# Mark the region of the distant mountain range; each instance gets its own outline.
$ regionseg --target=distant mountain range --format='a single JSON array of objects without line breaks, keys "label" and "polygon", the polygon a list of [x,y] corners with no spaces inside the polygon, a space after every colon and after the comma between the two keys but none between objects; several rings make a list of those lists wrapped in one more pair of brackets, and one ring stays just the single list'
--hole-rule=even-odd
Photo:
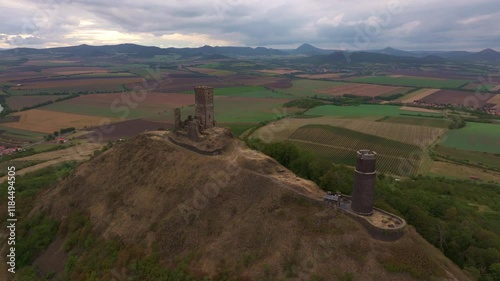
[{"label": "distant mountain range", "polygon": [[[43,54],[58,55],[62,57],[95,57],[125,54],[126,55],[136,57],[152,57],[156,55],[163,55],[176,54],[184,57],[203,56],[214,58],[237,57],[268,56],[290,56],[295,55],[310,56],[309,61],[324,62],[325,57],[314,57],[317,56],[329,56],[325,59],[337,59],[341,56],[345,58],[346,53],[336,50],[330,50],[322,49],[306,43],[295,49],[280,50],[271,48],[259,47],[254,48],[248,47],[218,47],[206,46],[195,48],[162,48],[151,46],[144,46],[133,44],[125,44],[98,46],[82,45],[76,46],[41,49],[25,48],[20,48],[5,50],[0,50],[0,53],[9,54],[29,55],[34,54]],[[500,63],[500,53],[489,48],[479,52],[453,51],[406,51],[388,47],[380,50],[373,50],[348,52],[350,58],[354,61],[383,62],[420,62],[423,60],[430,62],[441,62],[445,60],[451,60],[471,62]]]}]

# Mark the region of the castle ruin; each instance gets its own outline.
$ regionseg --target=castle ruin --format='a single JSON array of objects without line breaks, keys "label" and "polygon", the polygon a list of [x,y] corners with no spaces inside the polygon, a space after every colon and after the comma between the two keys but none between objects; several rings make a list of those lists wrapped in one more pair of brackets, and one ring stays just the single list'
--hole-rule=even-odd
[{"label": "castle ruin", "polygon": [[179,108],[174,109],[174,130],[179,134],[183,133],[192,141],[200,141],[200,135],[206,130],[215,127],[213,97],[214,91],[213,87],[205,86],[197,86],[195,89],[195,114],[194,119],[190,114],[185,121],[181,121],[181,113]]},{"label": "castle ruin", "polygon": [[232,143],[233,137],[230,129],[217,127],[215,126],[214,115],[214,91],[213,87],[205,86],[198,86],[194,88],[195,92],[195,113],[194,117],[189,115],[186,120],[182,121],[181,116],[181,111],[178,107],[174,111],[174,130],[168,137],[170,141],[178,145],[204,155],[217,155],[223,153],[228,146]]}]

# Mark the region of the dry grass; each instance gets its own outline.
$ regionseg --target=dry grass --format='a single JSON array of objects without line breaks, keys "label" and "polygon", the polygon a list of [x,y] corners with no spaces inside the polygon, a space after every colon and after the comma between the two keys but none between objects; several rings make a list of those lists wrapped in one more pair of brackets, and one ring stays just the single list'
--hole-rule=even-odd
[{"label": "dry grass", "polygon": [[434,161],[430,167],[429,173],[439,176],[451,177],[463,179],[468,179],[472,176],[479,177],[483,181],[492,181],[500,183],[500,173],[473,167],[455,164],[447,162],[438,161]]},{"label": "dry grass", "polygon": [[[253,280],[311,280],[315,277],[325,280],[371,280],[376,276],[378,280],[416,280],[405,268],[405,273],[391,273],[386,271],[377,257],[381,254],[388,256],[395,255],[390,243],[373,240],[360,224],[346,216],[300,194],[314,197],[322,193],[313,183],[300,179],[268,157],[245,147],[237,140],[225,154],[213,157],[203,156],[178,147],[156,136],[152,139],[142,136],[118,145],[78,168],[75,173],[56,187],[41,195],[33,212],[47,210],[54,218],[63,219],[76,208],[89,215],[94,230],[100,239],[120,238],[127,248],[138,247],[151,250],[151,245],[156,245],[160,259],[168,264],[178,257],[197,253],[190,263],[190,268],[201,274],[215,276],[218,272],[227,271],[233,273],[232,279]],[[440,274],[442,269],[451,270],[458,280],[466,280],[457,268],[428,256],[427,251],[433,247],[424,241],[414,242],[415,231],[402,238],[402,243],[411,248],[421,248],[423,253],[418,256],[430,261],[426,265]],[[182,211],[183,207],[194,212],[186,221]]]}]

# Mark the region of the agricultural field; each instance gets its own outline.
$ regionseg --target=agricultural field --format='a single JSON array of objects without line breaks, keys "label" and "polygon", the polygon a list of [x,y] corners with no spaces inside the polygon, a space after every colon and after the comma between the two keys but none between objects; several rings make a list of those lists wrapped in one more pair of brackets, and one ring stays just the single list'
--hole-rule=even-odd
[{"label": "agricultural field", "polygon": [[345,118],[363,118],[391,116],[409,115],[418,117],[419,115],[424,116],[440,116],[443,114],[437,113],[425,113],[419,112],[417,108],[415,111],[411,111],[403,110],[398,106],[386,105],[372,105],[364,104],[357,106],[341,106],[327,105],[316,107],[306,112],[306,115],[315,116],[337,116]]},{"label": "agricultural field", "polygon": [[233,75],[231,76],[224,77],[224,81],[240,85],[262,86],[274,89],[286,89],[292,87],[292,80],[288,78],[275,77],[271,76],[260,76],[238,75]]},{"label": "agricultural field", "polygon": [[354,82],[389,85],[415,87],[438,88],[459,88],[472,81],[467,80],[449,79],[422,77],[400,76],[396,77],[384,76],[374,76],[372,77],[362,77],[349,79]]},{"label": "agricultural field", "polygon": [[257,137],[261,139],[265,142],[286,140],[297,130],[301,127],[308,125],[328,125],[356,131],[375,136],[381,137],[400,142],[421,146],[429,146],[440,138],[446,133],[446,129],[413,124],[414,125],[392,123],[355,119],[343,119],[331,117],[320,117],[311,119],[293,118],[288,118],[275,121],[255,131],[251,137]]},{"label": "agricultural field", "polygon": [[479,83],[480,82],[473,82],[468,84],[462,89],[474,90],[482,92],[492,92],[495,87],[496,87],[495,85]]},{"label": "agricultural field", "polygon": [[342,82],[325,81],[319,80],[315,80],[301,79],[299,80],[293,80],[293,84],[291,88],[283,90],[284,92],[298,97],[305,97],[317,95],[322,94],[318,91],[322,90],[329,89],[338,86],[346,84]]},{"label": "agricultural field", "polygon": [[476,108],[480,108],[487,104],[488,102],[494,95],[486,92],[476,94],[475,92],[469,92],[453,90],[441,90],[439,91],[427,96],[419,101],[421,101],[430,104],[446,104],[459,105]]},{"label": "agricultural field", "polygon": [[340,74],[336,73],[323,73],[321,74],[300,74],[295,76],[297,77],[307,79],[333,79],[331,80],[337,79],[341,77]]},{"label": "agricultural field", "polygon": [[278,68],[274,69],[268,69],[260,70],[258,71],[264,73],[269,74],[282,75],[287,74],[291,74],[296,73],[301,71],[292,69],[285,68]]},{"label": "agricultural field", "polygon": [[453,148],[438,145],[434,147],[434,152],[437,156],[441,156],[454,159],[452,160],[463,161],[469,163],[484,165],[488,167],[496,168],[500,170],[500,153],[495,154],[483,152],[479,152],[467,150],[464,150]]},{"label": "agricultural field", "polygon": [[420,126],[429,127],[441,128],[445,129],[448,128],[451,123],[449,120],[437,118],[426,118],[422,117],[418,118],[413,117],[395,116],[386,116],[376,121],[379,122],[399,124],[403,124]]},{"label": "agricultural field", "polygon": [[404,87],[382,86],[378,85],[368,84],[346,83],[348,84],[339,85],[329,88],[318,90],[316,91],[322,94],[336,96],[342,96],[347,94],[352,95],[364,97],[368,97],[387,96],[395,94],[403,94],[412,89],[410,88]]},{"label": "agricultural field", "polygon": [[46,68],[42,70],[42,73],[50,75],[70,75],[87,74],[102,73],[106,73],[110,72],[107,69],[98,67],[54,67],[50,68]]},{"label": "agricultural field", "polygon": [[224,76],[233,75],[237,73],[232,71],[227,70],[223,70],[214,68],[205,68],[193,67],[189,67],[191,68],[186,68],[191,71],[205,74],[213,76]]},{"label": "agricultural field", "polygon": [[214,95],[219,96],[235,96],[239,97],[258,98],[291,98],[291,96],[269,90],[261,86],[241,86],[237,87],[218,88],[214,89]]},{"label": "agricultural field", "polygon": [[6,102],[10,109],[16,111],[26,107],[29,107],[46,102],[56,100],[56,99],[65,97],[68,95],[38,95],[36,96],[11,96],[6,99]]},{"label": "agricultural field", "polygon": [[500,108],[500,94],[498,94],[494,95],[491,99],[489,99],[487,103],[492,104],[496,105],[495,106],[495,108]]},{"label": "agricultural field", "polygon": [[400,176],[408,176],[417,174],[421,163],[412,156],[414,154],[422,155],[421,149],[417,146],[404,143],[343,128],[324,125],[306,125],[295,131],[288,139],[320,156],[325,158],[337,164],[343,164],[352,166],[356,161],[356,151],[362,149],[369,149],[377,152],[377,170],[383,173],[387,173]]},{"label": "agricultural field", "polygon": [[30,131],[26,130],[13,128],[4,125],[8,123],[2,123],[0,126],[0,142],[3,145],[8,144],[18,146],[16,145],[21,145],[25,141],[38,141],[42,139],[46,134],[34,131]]},{"label": "agricultural field", "polygon": [[2,127],[6,127],[16,129],[38,133],[42,133],[49,134],[58,131],[62,128],[74,127],[78,129],[100,125],[104,122],[116,122],[118,118],[105,118],[94,116],[57,112],[47,110],[34,109],[26,111],[13,113],[12,116],[20,116],[19,122],[2,123]]},{"label": "agricultural field", "polygon": [[63,101],[45,106],[43,109],[54,111],[76,114],[88,115],[115,118],[119,118],[123,120],[141,118],[146,118],[154,116],[168,110],[189,105],[194,104],[194,95],[184,94],[164,93],[152,92],[145,95],[129,93],[95,94],[85,95],[72,99]]},{"label": "agricultural field", "polygon": [[[294,113],[283,107],[281,106],[291,99],[283,99],[275,98],[271,99],[267,98],[252,98],[233,96],[215,96],[214,104],[216,113],[215,120],[218,123],[222,123],[226,124],[233,123],[239,124],[243,123],[248,124],[257,124],[260,122],[274,119]],[[181,111],[183,118],[188,115],[194,115],[194,106],[184,107]]]},{"label": "agricultural field", "polygon": [[83,79],[73,78],[64,78],[52,79],[38,80],[40,79],[33,80],[29,80],[17,81],[23,85],[21,86],[17,86],[10,88],[13,90],[38,90],[59,88],[60,89],[71,88],[71,89],[79,87],[83,90],[96,90],[125,84],[138,83],[144,81],[139,77],[126,77],[124,78],[87,78]]},{"label": "agricultural field", "polygon": [[491,124],[467,122],[466,126],[463,128],[455,130],[450,130],[445,137],[441,145],[452,148],[475,151],[493,153],[500,153],[500,125],[496,124]]},{"label": "agricultural field", "polygon": [[439,91],[441,89],[420,89],[402,97],[396,100],[397,101],[399,101],[403,103],[412,103],[412,102],[420,100],[434,93]]},{"label": "agricultural field", "polygon": [[[153,81],[148,84],[155,91],[169,93],[189,92],[193,90],[195,86],[202,85],[211,86],[217,88],[236,86],[234,83],[223,81],[220,78],[211,76],[207,76],[203,74],[189,73],[177,74],[173,73],[164,78],[160,82]],[[134,87],[144,87],[144,82],[128,84],[125,86],[130,89],[134,89]]]}]

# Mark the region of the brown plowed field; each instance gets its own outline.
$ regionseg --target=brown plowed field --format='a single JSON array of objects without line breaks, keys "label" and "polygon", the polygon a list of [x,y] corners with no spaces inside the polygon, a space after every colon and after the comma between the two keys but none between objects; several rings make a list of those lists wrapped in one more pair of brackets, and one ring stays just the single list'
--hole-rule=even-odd
[{"label": "brown plowed field", "polygon": [[63,97],[65,96],[63,95],[47,95],[45,96],[42,95],[38,96],[11,96],[6,99],[7,104],[11,110],[19,110],[25,107],[33,106],[34,105],[53,100]]},{"label": "brown plowed field", "polygon": [[367,84],[361,84],[349,83],[325,89],[319,90],[317,92],[330,95],[337,96],[341,96],[347,94],[359,96],[370,97],[374,97],[378,96],[394,94],[402,92],[411,89],[406,87],[400,87],[386,86]]},{"label": "brown plowed field", "polygon": [[452,90],[440,90],[420,100],[426,103],[433,104],[447,104],[458,105],[471,106],[477,108],[482,107],[495,95],[484,92],[477,95],[473,92],[469,92]]},{"label": "brown plowed field", "polygon": [[12,87],[13,90],[23,90],[37,89],[56,88],[73,87],[78,86],[87,87],[91,87],[99,85],[116,85],[134,83],[142,83],[143,79],[139,77],[128,77],[126,78],[97,78],[75,79],[63,79],[51,80],[23,83],[23,85],[19,87]]},{"label": "brown plowed field", "polygon": [[[194,104],[194,95],[170,93],[162,93],[155,92],[151,93],[148,93],[145,99],[137,99],[137,103],[140,103],[141,109],[148,108],[175,108],[184,106]],[[109,94],[98,94],[86,95],[64,101],[64,103],[74,105],[86,105],[109,108],[112,103],[117,100],[124,100],[123,95],[132,96],[128,93],[113,93]],[[139,93],[137,96],[142,97]]]},{"label": "brown plowed field", "polygon": [[236,75],[231,76],[224,77],[224,80],[229,82],[241,85],[263,86],[280,89],[289,88],[293,85],[291,79],[286,78],[274,77],[256,76]]},{"label": "brown plowed field", "polygon": [[129,120],[115,123],[109,126],[111,128],[109,133],[106,129],[106,134],[98,127],[89,128],[89,133],[85,135],[80,136],[79,139],[87,139],[93,142],[102,142],[102,141],[106,142],[110,140],[116,140],[122,138],[129,138],[137,135],[146,131],[155,131],[161,129],[169,129],[173,128],[173,124],[151,121],[140,119],[133,120]]},{"label": "brown plowed field", "polygon": [[52,68],[47,68],[42,71],[45,73],[47,73],[59,75],[73,75],[77,74],[98,73],[105,73],[110,72],[107,70],[102,68],[96,67],[56,67]]}]

